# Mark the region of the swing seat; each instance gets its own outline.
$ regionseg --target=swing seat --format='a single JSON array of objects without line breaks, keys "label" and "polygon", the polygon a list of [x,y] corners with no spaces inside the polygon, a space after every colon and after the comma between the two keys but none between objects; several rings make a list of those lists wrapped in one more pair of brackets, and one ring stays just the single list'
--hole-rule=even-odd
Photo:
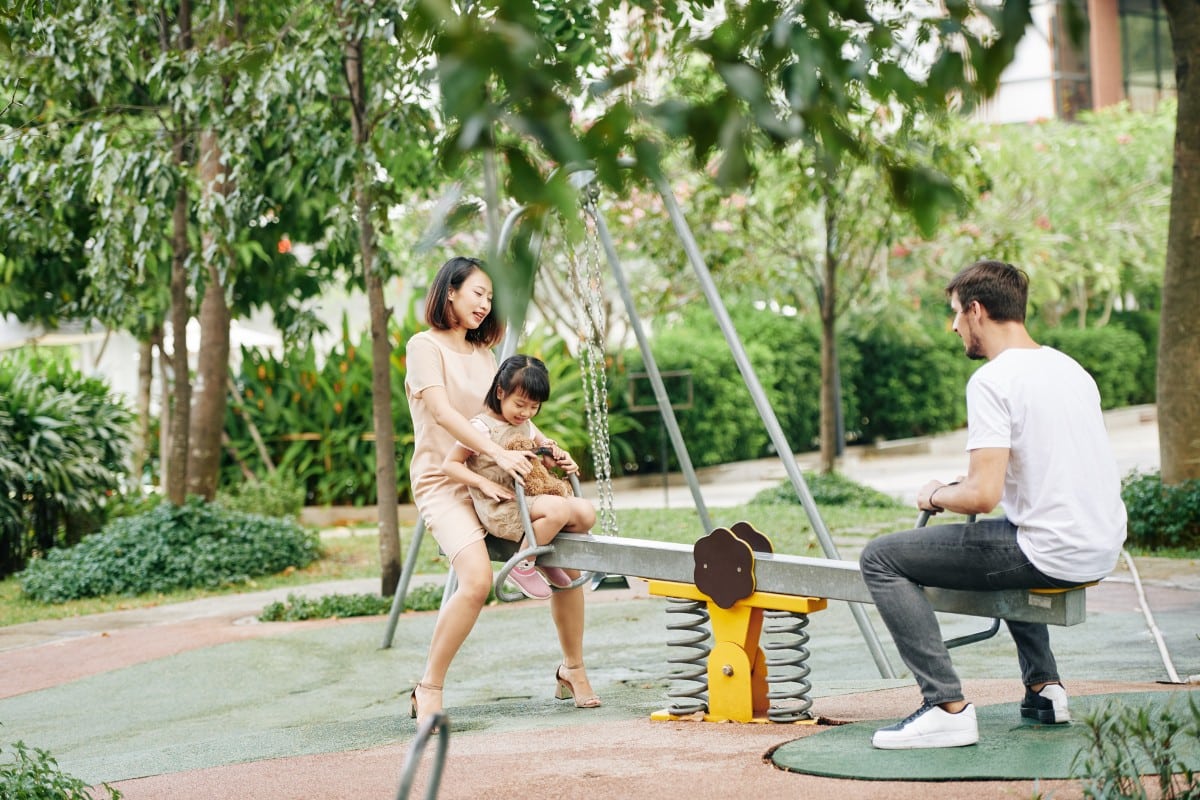
[{"label": "swing seat", "polygon": [[[1028,605],[1039,608],[1048,609],[1053,608],[1053,595],[1062,595],[1096,586],[1098,581],[1067,588],[1036,588],[1024,590],[1028,593]],[[992,618],[990,626],[986,629],[945,640],[944,645],[949,649],[990,639],[998,633],[1002,617],[997,615]],[[926,526],[932,515],[927,511],[920,511],[916,525],[917,529]],[[968,522],[973,523],[976,519],[976,515],[972,514],[968,516]]]}]

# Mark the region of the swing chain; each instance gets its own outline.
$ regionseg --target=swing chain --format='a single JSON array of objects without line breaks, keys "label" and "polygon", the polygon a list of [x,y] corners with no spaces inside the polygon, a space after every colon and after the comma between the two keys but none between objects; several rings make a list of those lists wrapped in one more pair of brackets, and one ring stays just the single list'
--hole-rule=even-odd
[{"label": "swing chain", "polygon": [[584,196],[584,223],[587,227],[584,259],[586,266],[582,265],[573,248],[567,248],[571,280],[577,299],[578,334],[580,341],[580,357],[588,427],[597,489],[599,493],[598,521],[601,535],[615,535],[617,530],[612,480],[610,442],[608,420],[608,396],[604,352],[606,324],[604,318],[604,296],[599,264],[599,245],[593,216],[596,212],[594,197]]}]

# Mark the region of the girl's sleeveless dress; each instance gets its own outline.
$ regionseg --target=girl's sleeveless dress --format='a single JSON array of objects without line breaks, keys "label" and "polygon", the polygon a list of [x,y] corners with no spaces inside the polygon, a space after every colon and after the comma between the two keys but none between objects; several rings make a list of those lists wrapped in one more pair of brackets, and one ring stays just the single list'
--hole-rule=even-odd
[{"label": "girl's sleeveless dress", "polygon": [[[520,542],[524,536],[524,528],[521,521],[518,504],[515,500],[494,500],[471,486],[470,493],[478,517],[488,532],[499,538]],[[489,414],[480,414],[472,419],[472,423],[481,422],[487,427],[491,439],[503,447],[512,436],[521,436],[535,440],[538,432],[530,420],[516,426],[496,419]],[[496,464],[494,459],[484,454],[474,453],[465,462],[467,467],[478,474],[502,486],[513,489],[514,479]]]}]

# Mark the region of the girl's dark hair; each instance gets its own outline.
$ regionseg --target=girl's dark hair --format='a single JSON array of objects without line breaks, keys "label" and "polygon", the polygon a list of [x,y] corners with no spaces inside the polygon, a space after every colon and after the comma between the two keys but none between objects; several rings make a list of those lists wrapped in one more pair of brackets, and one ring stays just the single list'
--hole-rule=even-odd
[{"label": "girl's dark hair", "polygon": [[[439,268],[426,298],[425,315],[426,322],[435,329],[450,330],[455,324],[449,296],[452,290],[459,290],[467,278],[477,270],[487,274],[480,260],[476,258],[457,256],[450,259]],[[493,310],[476,329],[467,329],[466,341],[491,347],[499,343],[504,336],[504,326]]]},{"label": "girl's dark hair", "polygon": [[542,361],[532,356],[518,354],[506,358],[499,367],[485,400],[486,406],[496,414],[501,414],[501,403],[497,390],[502,389],[507,395],[518,391],[532,401],[543,404],[550,396],[550,382],[547,368]]},{"label": "girl's dark hair", "polygon": [[990,260],[981,260],[965,268],[952,278],[945,288],[946,297],[951,298],[956,292],[962,308],[966,309],[972,301],[978,301],[988,313],[991,319],[1000,322],[1010,321],[1021,322],[1025,321],[1028,290],[1028,276],[1023,271],[1008,263]]}]

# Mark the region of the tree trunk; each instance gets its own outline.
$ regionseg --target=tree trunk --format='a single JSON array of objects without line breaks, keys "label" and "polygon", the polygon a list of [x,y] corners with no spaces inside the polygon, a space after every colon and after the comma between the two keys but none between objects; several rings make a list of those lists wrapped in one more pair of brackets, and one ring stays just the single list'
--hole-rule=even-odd
[{"label": "tree trunk", "polygon": [[[395,448],[390,369],[392,351],[387,328],[390,312],[385,303],[381,270],[377,268],[375,233],[372,220],[373,202],[369,176],[364,173],[366,158],[363,166],[356,172],[355,197],[358,215],[360,252],[368,296],[372,344],[372,392],[376,455],[377,500],[381,573],[381,593],[385,596],[394,594],[399,583],[401,568]],[[366,88],[364,83],[361,39],[347,38],[343,55],[343,64],[352,110],[352,132],[360,153],[366,155],[371,134],[366,121],[367,111]],[[341,2],[337,6],[338,15],[342,17]]]},{"label": "tree trunk", "polygon": [[831,473],[835,470],[838,450],[838,372],[836,368],[836,329],[837,307],[836,281],[838,268],[836,216],[833,212],[826,210],[826,245],[824,257],[822,286],[820,292],[821,350],[820,437],[820,472]]},{"label": "tree trunk", "polygon": [[[190,302],[188,296],[188,278],[186,265],[190,248],[188,240],[188,192],[186,182],[181,180],[177,193],[173,217],[171,281],[170,285],[173,352],[171,356],[173,387],[169,420],[169,449],[165,456],[163,469],[164,483],[167,500],[180,506],[186,501],[187,481],[188,439],[190,425],[191,391],[186,334],[187,322],[190,316]],[[186,149],[184,134],[178,133],[175,144],[175,165],[181,172],[186,166]]]},{"label": "tree trunk", "polygon": [[151,392],[153,377],[153,357],[156,340],[161,340],[161,335],[156,333],[139,343],[138,380],[136,407],[137,426],[130,467],[132,477],[140,494],[141,490],[143,473],[149,459],[150,443],[150,416]]},{"label": "tree trunk", "polygon": [[1200,228],[1200,6],[1193,0],[1165,0],[1164,5],[1170,18],[1178,99],[1173,174],[1165,272],[1163,277],[1157,383],[1161,477],[1165,485],[1200,478],[1200,371],[1200,325],[1196,321],[1196,309],[1200,307]]},{"label": "tree trunk", "polygon": [[158,445],[159,459],[159,476],[160,486],[165,494],[169,481],[169,456],[171,449],[171,422],[173,411],[173,368],[171,358],[166,352],[161,337],[156,343],[159,355],[160,398],[159,437]]},{"label": "tree trunk", "polygon": [[[218,480],[227,403],[227,387],[230,347],[230,313],[217,263],[210,257],[205,265],[207,279],[199,313],[201,337],[197,368],[197,397],[191,420],[187,489],[189,493],[210,500],[215,496]],[[206,131],[200,138],[200,170],[201,184],[205,193],[226,193],[229,188],[225,180],[221,163],[221,147],[214,132]],[[204,252],[216,258],[224,258],[229,250],[220,244],[214,244],[214,234],[211,230],[204,233]]]},{"label": "tree trunk", "polygon": [[229,367],[230,342],[229,338],[230,314],[216,266],[210,263],[207,267],[208,279],[199,314],[201,338],[197,369],[197,396],[191,420],[187,486],[189,493],[211,500],[216,494],[222,451],[222,443],[227,405],[227,382]]},{"label": "tree trunk", "polygon": [[[385,303],[382,279],[377,270],[367,271],[367,289],[370,313],[372,341],[372,381],[374,426],[376,437],[376,470],[379,528],[379,547],[381,567],[381,593],[387,597],[395,592],[400,578],[401,566],[398,512],[397,477],[390,370],[392,350],[388,337],[387,325],[390,312]],[[371,235],[371,246],[373,250],[373,233],[369,222],[364,221],[362,237],[364,269],[368,263],[367,237]],[[360,215],[364,210],[363,204],[359,202]]]},{"label": "tree trunk", "polygon": [[[186,326],[191,312],[188,288],[187,260],[190,253],[188,234],[189,212],[189,195],[186,180],[182,177],[187,168],[189,136],[183,119],[176,119],[173,147],[173,160],[180,179],[172,221],[172,254],[170,288],[170,315],[173,340],[173,352],[170,359],[172,378],[169,396],[164,372],[164,415],[163,436],[169,446],[160,447],[162,482],[167,499],[173,504],[182,505],[186,499],[188,436],[190,424],[191,390],[186,334]],[[178,28],[177,46],[182,52],[193,48],[191,12],[191,0],[181,0],[176,17]],[[165,6],[160,12],[161,48],[168,53],[173,46],[167,33],[171,28]],[[167,357],[159,347],[165,363]]]}]

